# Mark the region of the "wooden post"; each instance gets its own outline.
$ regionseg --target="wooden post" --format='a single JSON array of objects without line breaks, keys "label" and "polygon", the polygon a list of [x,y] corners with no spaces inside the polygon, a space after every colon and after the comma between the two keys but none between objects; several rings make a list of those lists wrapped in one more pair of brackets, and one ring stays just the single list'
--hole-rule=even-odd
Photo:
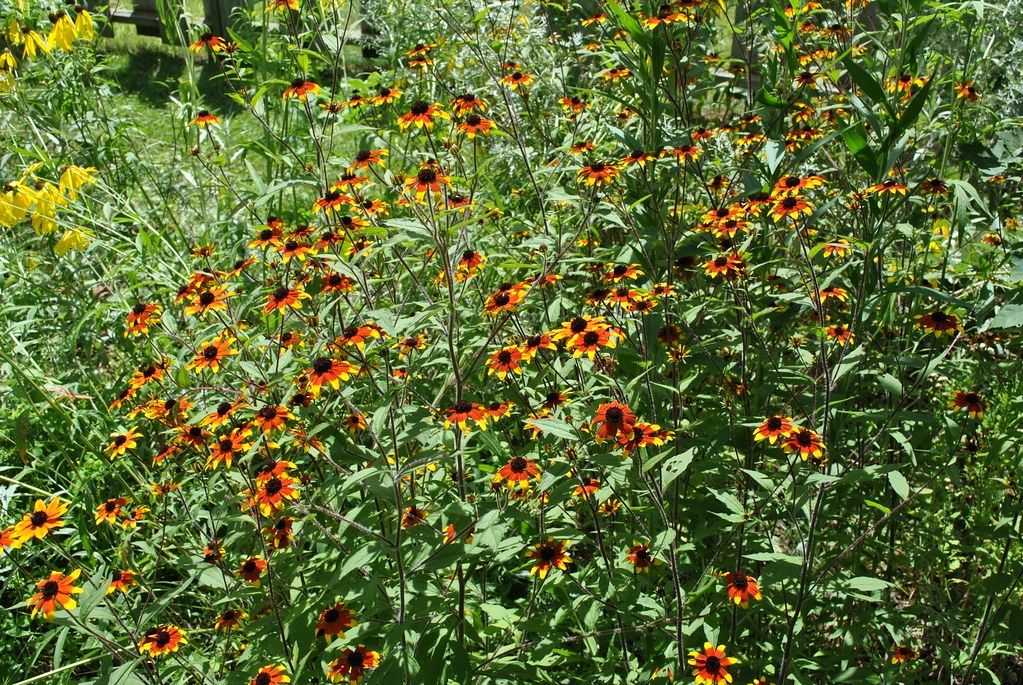
[{"label": "wooden post", "polygon": [[380,31],[371,18],[370,19],[364,11],[364,5],[360,1],[359,13],[360,19],[359,24],[359,28],[362,56],[367,59],[371,59],[379,57],[379,50],[375,40],[380,37]]},{"label": "wooden post", "polygon": [[227,37],[227,31],[231,24],[231,18],[233,13],[237,8],[246,6],[248,3],[244,0],[204,0],[205,22],[211,33],[218,36]]},{"label": "wooden post", "polygon": [[142,35],[166,38],[163,34],[162,26],[156,4],[156,0],[135,0],[133,9],[120,9],[111,10],[108,15],[110,22],[131,24],[135,26],[138,34]]}]

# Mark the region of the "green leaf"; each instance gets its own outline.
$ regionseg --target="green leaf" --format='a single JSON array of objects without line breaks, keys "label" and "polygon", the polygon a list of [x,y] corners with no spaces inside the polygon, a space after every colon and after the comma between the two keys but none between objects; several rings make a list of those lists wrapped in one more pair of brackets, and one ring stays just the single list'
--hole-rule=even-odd
[{"label": "green leaf", "polygon": [[545,433],[569,440],[578,440],[578,436],[573,427],[569,424],[560,420],[548,418],[537,418],[531,420],[530,424],[535,426]]},{"label": "green leaf", "polygon": [[100,604],[106,595],[106,591],[110,583],[110,579],[105,578],[91,580],[86,584],[83,593],[80,598],[79,605],[79,618],[83,620]]},{"label": "green leaf", "polygon": [[133,675],[136,668],[143,659],[139,658],[126,663],[120,666],[111,673],[108,680],[109,685],[125,685],[133,680]]},{"label": "green leaf", "polygon": [[762,103],[770,107],[779,108],[784,108],[788,106],[789,102],[778,97],[768,90],[766,86],[762,86],[758,94],[758,100]]},{"label": "green leaf", "polygon": [[889,482],[896,493],[904,500],[909,497],[910,489],[909,485],[905,477],[897,470],[889,472],[887,475]]},{"label": "green leaf", "polygon": [[889,141],[893,141],[897,139],[911,127],[919,116],[925,103],[929,97],[930,92],[934,79],[933,75],[918,92],[914,95],[905,111],[892,131],[889,136]]},{"label": "green leaf", "polygon": [[849,75],[864,94],[870,99],[883,107],[891,119],[895,119],[894,112],[886,96],[882,86],[873,75],[858,64],[850,57],[846,57],[842,61]]},{"label": "green leaf", "polygon": [[662,483],[662,488],[666,488],[671,483],[686,471],[692,462],[695,454],[695,450],[691,449],[679,455],[676,455],[667,460],[662,467],[661,471]]},{"label": "green leaf", "polygon": [[1007,304],[1002,306],[991,320],[987,324],[986,329],[999,329],[1014,328],[1023,326],[1023,305],[1017,304]]},{"label": "green leaf", "polygon": [[773,552],[759,552],[757,553],[745,554],[744,558],[757,562],[781,562],[799,565],[803,564],[803,558],[799,556]]},{"label": "green leaf", "polygon": [[857,576],[844,581],[842,584],[845,588],[857,591],[866,592],[874,592],[883,590],[891,584],[879,578],[861,576]]},{"label": "green leaf", "polygon": [[895,397],[901,397],[903,394],[903,387],[901,382],[894,376],[888,373],[884,373],[878,379],[879,383],[884,390]]},{"label": "green leaf", "polygon": [[861,123],[857,124],[844,130],[842,136],[847,148],[859,164],[872,178],[876,178],[878,174],[878,165],[876,156],[868,144],[866,127]]}]

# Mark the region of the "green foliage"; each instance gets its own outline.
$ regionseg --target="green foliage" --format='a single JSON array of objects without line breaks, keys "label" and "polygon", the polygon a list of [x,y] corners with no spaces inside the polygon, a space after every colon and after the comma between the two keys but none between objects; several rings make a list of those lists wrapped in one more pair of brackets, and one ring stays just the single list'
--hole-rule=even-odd
[{"label": "green foliage", "polygon": [[[4,683],[250,683],[261,668],[282,667],[296,684],[342,679],[351,653],[366,654],[366,683],[641,682],[692,678],[691,653],[726,643],[734,683],[1017,683],[1023,565],[1018,477],[1023,260],[1018,213],[1022,142],[1003,80],[1008,42],[985,6],[970,3],[676,4],[365,3],[249,6],[219,44],[185,12],[188,48],[89,36],[82,8],[0,1],[1,44],[17,61],[0,67],[3,190],[0,194],[0,526],[6,534],[0,559],[1,647],[11,666]],[[26,603],[51,572],[80,571],[76,608],[33,620]],[[57,497],[72,507],[41,539],[23,539],[26,512]],[[316,631],[337,601],[358,621],[327,640]],[[161,626],[179,628],[188,640],[173,654],[146,652]],[[352,36],[380,31],[376,61],[364,60]],[[489,106],[458,108],[460,94],[473,93]],[[126,568],[136,575],[124,593],[111,585]],[[60,11],[74,25],[74,39],[60,38]],[[50,48],[28,55],[32,31]],[[277,407],[284,427],[267,424]]]}]

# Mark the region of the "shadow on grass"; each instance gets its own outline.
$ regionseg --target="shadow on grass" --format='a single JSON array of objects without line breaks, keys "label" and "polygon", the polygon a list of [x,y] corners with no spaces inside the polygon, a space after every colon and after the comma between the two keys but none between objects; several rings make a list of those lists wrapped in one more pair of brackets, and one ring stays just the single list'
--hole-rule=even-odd
[{"label": "shadow on grass", "polygon": [[177,88],[178,81],[185,71],[185,61],[181,56],[172,54],[167,49],[143,47],[118,56],[111,74],[118,84],[122,92],[132,96],[151,107],[165,107],[170,96]]},{"label": "shadow on grass", "polygon": [[[109,74],[118,85],[119,94],[135,101],[145,108],[164,109],[169,105],[170,99],[179,89],[181,79],[186,76],[187,47],[162,42],[161,38],[136,34],[135,27],[120,23],[110,25],[106,40],[102,41],[100,49],[108,58]],[[235,102],[224,94],[223,82],[219,78],[220,69],[201,56],[195,56],[198,72],[196,78],[204,106],[227,114],[238,108]]]}]

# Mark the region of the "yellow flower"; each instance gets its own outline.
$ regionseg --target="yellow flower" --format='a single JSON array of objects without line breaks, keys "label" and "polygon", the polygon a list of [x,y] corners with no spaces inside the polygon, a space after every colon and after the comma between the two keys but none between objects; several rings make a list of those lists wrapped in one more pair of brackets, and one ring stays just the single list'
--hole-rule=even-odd
[{"label": "yellow flower", "polygon": [[95,183],[95,178],[93,175],[97,170],[91,167],[85,168],[74,165],[68,165],[63,171],[59,180],[59,189],[66,196],[68,200],[73,201],[77,199],[79,189],[85,185]]},{"label": "yellow flower", "polygon": [[24,34],[24,39],[23,56],[30,59],[35,57],[37,53],[49,53],[50,47],[42,36],[32,29],[26,34]]},{"label": "yellow flower", "polygon": [[24,40],[24,35],[22,31],[20,22],[16,18],[12,18],[9,23],[7,29],[7,36],[10,43],[14,45],[20,45]]},{"label": "yellow flower", "polygon": [[35,198],[35,192],[28,186],[19,181],[10,184],[9,190],[0,193],[0,226],[10,227],[24,219]]},{"label": "yellow flower", "polygon": [[54,250],[58,256],[63,256],[72,250],[84,250],[91,242],[95,235],[93,232],[86,228],[79,226],[66,231],[55,246]]},{"label": "yellow flower", "polygon": [[45,183],[42,188],[37,191],[34,198],[35,202],[32,213],[32,222],[33,228],[38,235],[45,235],[53,232],[57,229],[56,216],[56,209],[67,204],[63,195],[56,186],[50,183]]},{"label": "yellow flower", "polygon": [[83,8],[78,13],[74,25],[79,39],[86,40],[91,40],[95,37],[94,22],[90,13]]},{"label": "yellow flower", "polygon": [[47,39],[49,49],[56,47],[65,52],[70,52],[72,49],[72,44],[76,37],[75,27],[70,18],[66,13],[61,13],[51,30]]},{"label": "yellow flower", "polygon": [[11,70],[15,69],[17,65],[17,61],[16,59],[9,49],[5,48],[0,54],[0,69],[7,70]]}]

